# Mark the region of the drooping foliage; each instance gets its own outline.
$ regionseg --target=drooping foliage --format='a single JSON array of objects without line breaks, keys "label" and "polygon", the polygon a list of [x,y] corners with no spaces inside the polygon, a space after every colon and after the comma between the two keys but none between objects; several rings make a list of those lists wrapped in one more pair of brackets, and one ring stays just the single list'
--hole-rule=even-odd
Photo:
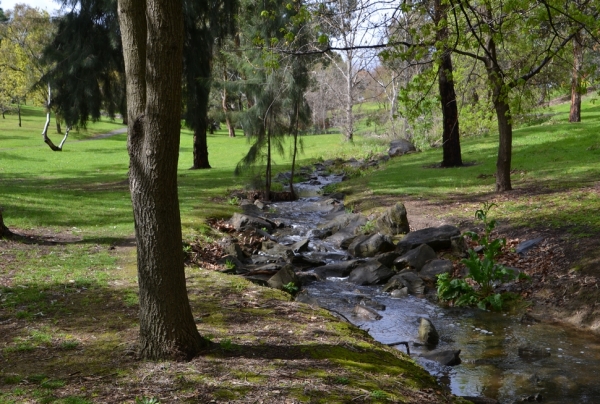
[{"label": "drooping foliage", "polygon": [[194,146],[193,169],[210,168],[208,159],[207,138],[206,134],[209,124],[208,117],[209,97],[211,89],[213,60],[215,44],[235,31],[235,16],[237,9],[237,0],[224,0],[195,1],[189,0],[184,2],[184,69],[186,96],[186,106],[185,119],[186,125],[194,131]]},{"label": "drooping foliage", "polygon": [[52,102],[68,126],[78,125],[85,126],[88,120],[99,120],[103,111],[113,118],[118,111],[125,116],[124,67],[116,0],[70,0],[66,5],[72,7],[70,11],[57,21],[57,33],[52,43],[45,51],[45,60],[55,65],[45,78],[51,85],[53,93]]},{"label": "drooping foliage", "polygon": [[[246,156],[237,164],[236,173],[247,167],[260,163],[265,163],[265,197],[269,198],[271,191],[271,179],[274,153],[284,154],[282,135],[297,133],[301,124],[309,119],[310,113],[303,96],[308,84],[307,59],[284,55],[278,51],[283,47],[291,46],[296,40],[296,46],[306,39],[307,32],[303,30],[302,5],[298,2],[290,2],[279,0],[272,0],[261,2],[251,0],[242,3],[244,22],[241,26],[241,46],[252,50],[246,51],[246,60],[241,60],[237,67],[244,79],[241,84],[246,98],[247,108],[240,120],[245,133],[253,142]],[[296,149],[291,152],[295,155]]]}]

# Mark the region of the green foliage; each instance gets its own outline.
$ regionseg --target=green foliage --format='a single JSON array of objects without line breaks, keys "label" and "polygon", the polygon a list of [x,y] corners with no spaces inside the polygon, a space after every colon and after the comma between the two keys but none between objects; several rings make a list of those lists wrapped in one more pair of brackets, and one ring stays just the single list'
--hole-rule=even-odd
[{"label": "green foliage", "polygon": [[[504,303],[504,295],[494,292],[495,284],[514,280],[517,276],[516,272],[505,267],[496,261],[506,243],[505,238],[493,239],[491,234],[496,225],[496,220],[488,218],[488,212],[497,204],[485,202],[482,209],[478,209],[475,214],[476,219],[482,222],[484,227],[483,236],[471,231],[464,233],[473,240],[479,243],[482,248],[482,256],[473,249],[469,250],[468,258],[461,260],[468,270],[465,279],[453,278],[448,274],[439,275],[437,279],[437,290],[440,300],[453,302],[457,306],[471,306],[476,305],[482,309],[491,308],[495,310],[502,310]],[[467,282],[467,278],[477,285],[477,289]]]},{"label": "green foliage", "polygon": [[282,286],[283,290],[289,293],[289,294],[294,295],[299,291],[299,287],[293,282],[290,282]]},{"label": "green foliage", "polygon": [[160,404],[160,401],[155,397],[149,397],[144,396],[140,397],[136,397],[135,402],[137,404]]},{"label": "green foliage", "polygon": [[369,220],[364,225],[359,228],[360,232],[364,234],[372,234],[376,227],[376,225],[375,221]]}]

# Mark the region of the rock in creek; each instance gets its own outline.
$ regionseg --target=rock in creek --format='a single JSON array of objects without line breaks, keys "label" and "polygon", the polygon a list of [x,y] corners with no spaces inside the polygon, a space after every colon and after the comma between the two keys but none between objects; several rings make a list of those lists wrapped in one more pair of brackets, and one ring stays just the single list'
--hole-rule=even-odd
[{"label": "rock in creek", "polygon": [[392,270],[376,261],[369,261],[358,265],[349,275],[348,281],[360,285],[372,285],[385,282],[395,274]]},{"label": "rock in creek", "polygon": [[390,294],[391,297],[396,298],[400,298],[408,296],[408,288],[406,287],[402,287],[404,288],[393,290]]},{"label": "rock in creek", "polygon": [[300,286],[300,283],[293,266],[288,264],[282,268],[274,275],[267,281],[268,285],[273,288],[277,289],[284,290],[283,286],[292,283],[297,286]]},{"label": "rock in creek", "polygon": [[385,211],[375,222],[378,231],[386,235],[393,236],[399,234],[409,233],[410,229],[405,206],[401,203],[395,203],[397,204]]},{"label": "rock in creek", "polygon": [[459,356],[462,350],[444,350],[446,351],[441,351],[426,353],[421,355],[423,358],[441,363],[442,365],[449,366],[453,366],[458,365],[462,362]]},{"label": "rock in creek", "polygon": [[354,233],[354,229],[356,229],[364,225],[367,221],[367,219],[359,214],[351,213],[339,213],[334,217],[326,223],[317,227],[322,230],[330,230],[333,234],[339,231],[344,228],[349,228],[353,229],[351,233]]},{"label": "rock in creek", "polygon": [[411,268],[416,271],[420,271],[427,262],[437,258],[437,255],[433,249],[428,244],[422,244],[417,247],[409,251],[403,255],[394,260],[394,266],[397,270],[401,270],[405,268]]},{"label": "rock in creek", "polygon": [[524,358],[531,359],[535,360],[551,356],[551,353],[547,350],[539,348],[528,346],[518,347],[518,353],[519,357]]},{"label": "rock in creek", "polygon": [[499,404],[499,401],[490,398],[478,396],[479,397],[473,396],[460,396],[460,397],[473,403],[474,404]]},{"label": "rock in creek", "polygon": [[392,252],[388,252],[376,255],[374,258],[377,261],[389,268],[394,268],[394,263],[395,259],[399,257],[398,253],[394,251],[390,251]]},{"label": "rock in creek", "polygon": [[419,321],[419,327],[418,331],[419,335],[419,339],[427,346],[434,346],[438,344],[439,340],[439,335],[436,329],[433,324],[429,319],[420,316]]},{"label": "rock in creek", "polygon": [[406,253],[412,249],[417,247],[422,244],[427,244],[436,251],[451,248],[451,238],[460,235],[460,231],[457,227],[450,225],[445,225],[438,227],[432,227],[408,233],[397,245],[396,250],[402,253]]},{"label": "rock in creek", "polygon": [[351,260],[347,261],[341,261],[336,263],[323,266],[314,269],[314,272],[322,279],[330,277],[347,277],[359,264],[364,262],[364,260]]},{"label": "rock in creek", "polygon": [[401,289],[405,287],[407,288],[409,294],[416,295],[423,295],[425,291],[425,286],[423,280],[415,273],[411,271],[407,271],[393,276],[382,289],[383,292],[389,292],[395,289]]},{"label": "rock in creek", "polygon": [[383,317],[373,309],[372,308],[360,305],[356,305],[353,310],[353,314],[357,317],[367,320],[374,321],[379,320]]},{"label": "rock in creek", "polygon": [[265,219],[243,214],[238,213],[234,213],[230,221],[231,225],[237,230],[241,230],[246,227],[251,227],[261,229],[266,229],[267,232],[272,232],[274,227],[270,222]]},{"label": "rock in creek", "polygon": [[393,251],[395,247],[390,237],[379,233],[371,235],[363,235],[356,238],[352,242],[348,247],[348,253],[353,256],[358,258],[365,257],[372,257],[378,254]]},{"label": "rock in creek", "polygon": [[360,300],[359,304],[379,311],[384,311],[386,308],[386,306],[372,299],[368,298],[365,297]]},{"label": "rock in creek", "polygon": [[449,260],[441,259],[434,259],[429,262],[419,271],[418,275],[424,280],[430,282],[435,282],[437,279],[437,275],[445,273],[450,273],[453,269],[453,262]]}]

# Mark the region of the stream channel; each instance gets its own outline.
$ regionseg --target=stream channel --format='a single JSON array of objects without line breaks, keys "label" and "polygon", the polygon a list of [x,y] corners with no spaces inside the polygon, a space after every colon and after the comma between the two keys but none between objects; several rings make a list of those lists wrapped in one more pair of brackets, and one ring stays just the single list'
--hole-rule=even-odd
[{"label": "stream channel", "polygon": [[[544,403],[600,403],[600,340],[575,330],[545,323],[526,324],[521,322],[521,315],[506,314],[472,309],[443,308],[426,299],[413,296],[395,298],[381,291],[381,286],[359,286],[347,282],[345,278],[329,278],[322,281],[313,282],[302,287],[308,294],[318,300],[321,306],[342,314],[356,325],[368,331],[373,338],[382,343],[393,343],[399,341],[410,341],[410,352],[412,357],[451,390],[453,394],[464,396],[483,396],[496,399],[501,403],[514,403],[539,394]],[[322,185],[341,180],[335,176],[319,176],[310,183],[295,184],[295,188],[301,197],[297,202],[272,203],[270,217],[279,219],[292,227],[285,235],[276,235],[280,244],[291,244],[306,238],[310,239],[308,257],[331,263],[349,258],[347,252],[313,236],[314,231],[330,211],[332,206],[321,203],[327,198],[318,195]],[[418,317],[426,317],[432,321],[440,335],[440,341],[435,350],[461,349],[462,364],[450,367],[418,357],[427,349],[411,342],[418,340]],[[366,321],[353,316],[352,309],[365,295],[386,307],[378,311],[382,318],[376,321]],[[519,355],[519,347],[534,347],[537,355]],[[398,345],[398,349],[406,352],[405,346]]]}]

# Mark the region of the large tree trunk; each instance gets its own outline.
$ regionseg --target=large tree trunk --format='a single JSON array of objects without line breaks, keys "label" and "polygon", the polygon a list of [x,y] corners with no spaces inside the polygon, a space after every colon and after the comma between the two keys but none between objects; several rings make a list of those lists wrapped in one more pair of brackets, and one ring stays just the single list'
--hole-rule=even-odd
[{"label": "large tree trunk", "polygon": [[3,210],[0,206],[0,238],[4,238],[6,237],[8,238],[14,236],[14,232],[13,234],[4,223],[3,218],[2,210],[3,212]]},{"label": "large tree trunk", "polygon": [[119,16],[124,55],[127,84],[128,127],[128,149],[130,157],[130,185],[135,225],[140,303],[140,324],[139,353],[142,358],[153,359],[173,358],[178,359],[191,358],[209,343],[199,335],[191,311],[187,294],[183,261],[181,225],[177,192],[177,165],[179,152],[183,32],[182,0],[119,0]]},{"label": "large tree trunk", "polygon": [[204,119],[204,128],[200,127],[194,130],[193,145],[193,164],[192,169],[210,169],[211,167],[209,163],[208,156],[208,149],[206,132],[208,124],[207,123],[207,119]]},{"label": "large tree trunk", "polygon": [[456,97],[453,79],[453,69],[450,49],[444,44],[448,39],[448,30],[445,22],[448,5],[442,4],[441,0],[436,0],[435,5],[435,21],[438,28],[436,34],[438,42],[443,43],[442,52],[439,59],[438,80],[443,120],[443,159],[441,165],[443,167],[455,167],[462,166],[461,148],[460,145],[458,111]]},{"label": "large tree trunk", "polygon": [[581,96],[582,92],[581,77],[581,71],[583,64],[583,47],[581,41],[581,33],[578,33],[573,39],[573,66],[571,82],[571,104],[569,118],[569,122],[581,122]]}]

